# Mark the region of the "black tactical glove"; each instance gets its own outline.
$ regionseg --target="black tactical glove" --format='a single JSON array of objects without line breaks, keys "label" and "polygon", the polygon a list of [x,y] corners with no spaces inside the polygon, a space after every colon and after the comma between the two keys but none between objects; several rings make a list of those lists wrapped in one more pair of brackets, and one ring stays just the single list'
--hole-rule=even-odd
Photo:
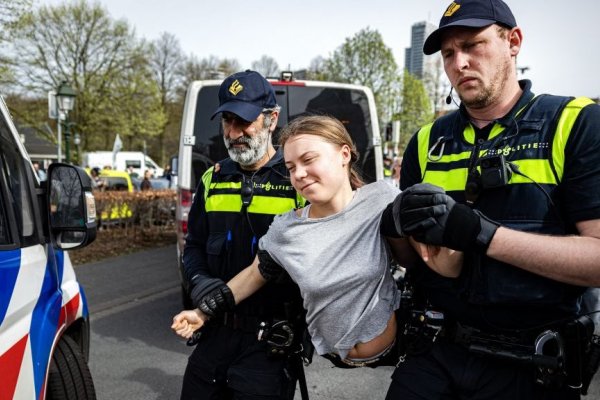
[{"label": "black tactical glove", "polygon": [[417,184],[403,192],[402,199],[398,207],[399,209],[398,222],[401,226],[403,234],[413,236],[417,241],[428,244],[444,246],[459,251],[486,251],[499,225],[498,223],[487,218],[479,211],[462,204],[458,204],[439,187],[429,184]]},{"label": "black tactical glove", "polygon": [[225,283],[203,297],[197,306],[203,313],[211,317],[217,317],[222,315],[227,312],[233,311],[235,304],[235,300],[233,294],[230,289]]},{"label": "black tactical glove", "polygon": [[[418,203],[422,201],[420,196],[427,196],[446,194],[442,189],[430,184],[416,184],[399,193],[393,202],[392,208],[392,212],[395,228],[400,237],[412,235],[436,224],[435,218],[443,216],[446,211],[445,206],[440,204],[430,207],[425,203],[426,209],[420,210]],[[407,207],[407,198],[410,203],[410,212],[403,212]],[[384,214],[389,210],[389,206],[384,212]]]}]

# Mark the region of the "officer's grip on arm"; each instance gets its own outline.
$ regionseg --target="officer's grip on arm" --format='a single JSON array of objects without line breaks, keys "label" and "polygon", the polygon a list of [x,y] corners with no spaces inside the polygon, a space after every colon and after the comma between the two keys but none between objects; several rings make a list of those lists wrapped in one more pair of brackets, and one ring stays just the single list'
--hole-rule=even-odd
[{"label": "officer's grip on arm", "polygon": [[190,293],[190,297],[194,306],[199,308],[201,303],[205,297],[214,291],[226,284],[221,279],[209,277],[202,275],[196,275],[191,281],[192,289]]},{"label": "officer's grip on arm", "polygon": [[210,317],[217,317],[221,316],[227,312],[233,311],[235,307],[235,300],[233,294],[228,286],[225,283],[213,290],[201,299],[197,307],[205,314]]},{"label": "officer's grip on arm", "polygon": [[486,217],[480,212],[465,205],[456,203],[442,188],[429,184],[417,184],[402,192],[402,197],[397,207],[394,208],[394,217],[396,225],[400,226],[403,234],[411,236],[421,243],[443,246],[463,252],[467,251],[486,252],[499,224]]},{"label": "officer's grip on arm", "polygon": [[403,192],[397,196],[393,202],[389,204],[383,212],[380,223],[380,233],[385,236],[394,257],[399,264],[406,268],[410,268],[415,265],[418,261],[423,261],[434,271],[443,276],[453,278],[457,277],[462,269],[462,264],[463,254],[452,249],[442,246],[418,242],[412,237],[408,237],[403,234],[399,218],[395,218],[394,208],[399,212],[402,201]]}]

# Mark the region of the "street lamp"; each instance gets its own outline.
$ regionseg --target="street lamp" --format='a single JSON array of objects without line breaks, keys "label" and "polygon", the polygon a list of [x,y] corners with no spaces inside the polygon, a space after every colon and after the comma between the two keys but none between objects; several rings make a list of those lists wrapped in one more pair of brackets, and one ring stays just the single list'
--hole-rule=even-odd
[{"label": "street lamp", "polygon": [[78,164],[81,164],[81,149],[80,151],[81,138],[79,133],[75,132],[73,138],[73,142],[75,145],[77,149],[77,156]]},{"label": "street lamp", "polygon": [[[72,87],[68,85],[66,81],[62,81],[60,85],[58,86],[56,94],[56,99],[59,112],[58,113],[58,156],[58,161],[62,162],[61,147],[62,142],[61,133],[61,121],[68,119],[68,113],[73,109],[76,95],[76,93]],[[69,149],[70,133],[68,122],[65,125],[65,148],[66,162],[70,161]]]}]

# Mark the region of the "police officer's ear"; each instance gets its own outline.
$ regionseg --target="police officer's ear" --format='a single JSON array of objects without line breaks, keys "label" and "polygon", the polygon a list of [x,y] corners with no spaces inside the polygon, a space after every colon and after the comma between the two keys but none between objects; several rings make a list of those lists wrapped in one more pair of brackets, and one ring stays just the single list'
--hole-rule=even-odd
[{"label": "police officer's ear", "polygon": [[508,36],[510,49],[510,53],[512,57],[516,57],[520,51],[521,46],[523,38],[521,29],[518,26],[513,28],[508,32]]},{"label": "police officer's ear", "polygon": [[278,118],[279,114],[279,111],[272,111],[271,114],[271,123],[269,127],[269,132],[273,132],[277,127]]}]

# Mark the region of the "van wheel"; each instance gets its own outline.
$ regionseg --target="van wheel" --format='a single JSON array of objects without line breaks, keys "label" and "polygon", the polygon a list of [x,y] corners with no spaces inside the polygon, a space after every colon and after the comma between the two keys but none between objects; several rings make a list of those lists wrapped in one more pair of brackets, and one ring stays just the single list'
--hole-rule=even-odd
[{"label": "van wheel", "polygon": [[71,338],[67,336],[63,336],[58,343],[53,355],[49,371],[47,397],[50,400],[96,400],[95,389],[89,368],[78,344]]}]

